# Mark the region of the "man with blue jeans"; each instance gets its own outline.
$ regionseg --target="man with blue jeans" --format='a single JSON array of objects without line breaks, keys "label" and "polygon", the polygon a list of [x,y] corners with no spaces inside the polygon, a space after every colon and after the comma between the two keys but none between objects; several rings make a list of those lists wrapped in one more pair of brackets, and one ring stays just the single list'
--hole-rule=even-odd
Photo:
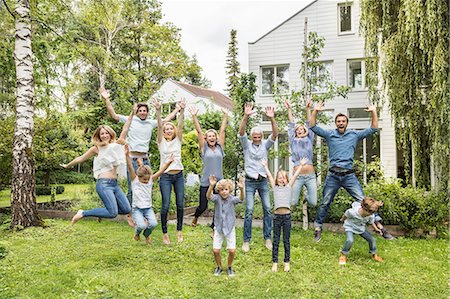
[{"label": "man with blue jeans", "polygon": [[[336,129],[332,130],[326,130],[316,125],[316,120],[318,112],[323,110],[323,104],[318,102],[315,106],[310,119],[310,127],[313,132],[326,140],[328,146],[329,168],[325,181],[323,189],[323,198],[318,210],[314,225],[315,229],[314,236],[314,241],[319,242],[321,238],[322,225],[327,215],[330,206],[339,188],[343,187],[354,198],[358,201],[362,201],[364,197],[364,192],[353,170],[354,154],[358,142],[366,137],[375,133],[378,129],[378,119],[376,106],[372,105],[368,106],[367,111],[372,113],[371,127],[364,130],[355,130],[347,129],[348,121],[348,117],[340,113],[335,118]],[[389,233],[382,228],[381,230],[383,235],[386,239],[392,238]]]},{"label": "man with blue jeans", "polygon": [[[138,103],[136,114],[133,118],[127,135],[127,140],[130,150],[130,155],[135,172],[137,169],[137,159],[142,159],[143,163],[150,166],[148,152],[153,129],[157,127],[157,121],[153,119],[147,119],[149,109],[147,103]],[[121,122],[125,123],[128,117],[123,115],[116,114],[116,113],[110,101],[110,94],[104,87],[100,87],[99,91],[101,95],[105,100],[107,112],[112,119],[117,122]],[[130,175],[127,169],[128,192],[127,195],[128,200],[132,205],[132,192]],[[178,105],[177,108],[164,119],[163,122],[171,121],[179,110]],[[134,227],[133,220],[129,214],[128,221],[129,225]]]},{"label": "man with blue jeans", "polygon": [[272,217],[269,190],[267,178],[267,174],[260,160],[267,160],[268,152],[274,143],[278,135],[278,129],[275,120],[273,107],[266,107],[266,116],[270,119],[272,128],[272,135],[266,140],[263,139],[263,131],[259,128],[253,128],[251,131],[251,142],[245,133],[249,117],[255,112],[253,109],[253,103],[245,103],[244,116],[240,124],[239,131],[239,138],[243,148],[244,156],[244,165],[245,175],[246,209],[244,223],[244,233],[242,250],[247,253],[250,249],[249,244],[252,234],[252,219],[254,204],[254,197],[257,190],[261,200],[264,214],[263,217],[263,231],[266,247],[272,251],[271,233],[272,227]]}]

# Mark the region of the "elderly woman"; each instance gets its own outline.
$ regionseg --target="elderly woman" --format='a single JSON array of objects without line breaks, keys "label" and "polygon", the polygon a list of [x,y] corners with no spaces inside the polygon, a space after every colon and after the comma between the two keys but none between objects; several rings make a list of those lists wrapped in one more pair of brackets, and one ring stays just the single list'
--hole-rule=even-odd
[{"label": "elderly woman", "polygon": [[158,123],[157,140],[158,146],[160,153],[160,169],[173,155],[173,161],[160,177],[160,190],[162,198],[162,205],[160,213],[161,217],[161,223],[163,235],[163,243],[167,245],[170,244],[170,240],[167,227],[167,217],[170,205],[171,192],[173,187],[176,197],[177,219],[177,242],[183,242],[182,230],[184,207],[184,187],[183,166],[181,160],[182,130],[183,129],[184,117],[185,99],[176,104],[179,111],[177,126],[170,122],[163,123],[161,116],[161,103],[154,99],[153,104],[156,110]]},{"label": "elderly woman", "polygon": [[[198,217],[207,209],[208,203],[206,195],[209,185],[209,179],[212,174],[219,182],[223,177],[223,162],[225,142],[225,133],[227,122],[227,111],[222,108],[223,117],[219,133],[213,129],[208,129],[204,135],[197,117],[198,109],[194,107],[190,107],[189,110],[192,116],[195,128],[197,132],[200,153],[203,163],[203,168],[200,183],[200,192],[199,205],[195,211],[194,218],[191,225],[195,227],[197,225]],[[214,223],[212,225],[213,228]]]}]

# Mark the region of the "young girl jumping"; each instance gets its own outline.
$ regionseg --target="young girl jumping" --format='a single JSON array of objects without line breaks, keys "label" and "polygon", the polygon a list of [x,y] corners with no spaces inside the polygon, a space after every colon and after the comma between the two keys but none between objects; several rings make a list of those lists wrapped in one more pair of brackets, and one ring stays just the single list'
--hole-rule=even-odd
[{"label": "young girl jumping", "polygon": [[146,239],[146,243],[150,245],[152,241],[150,236],[153,230],[157,226],[157,222],[155,214],[152,208],[152,185],[154,180],[161,176],[173,161],[173,156],[169,157],[164,165],[153,175],[151,169],[148,165],[144,165],[142,160],[138,159],[138,167],[135,173],[129,153],[129,149],[128,145],[125,145],[125,152],[127,160],[127,164],[131,181],[132,195],[132,212],[135,225],[135,230],[134,239],[139,242],[140,238],[140,234],[142,231]]},{"label": "young girl jumping", "polygon": [[273,231],[272,266],[272,271],[277,273],[278,267],[278,252],[280,240],[281,228],[283,231],[283,240],[285,253],[284,262],[284,271],[287,272],[290,270],[290,240],[291,222],[290,207],[292,191],[292,188],[297,178],[302,171],[303,166],[307,163],[307,159],[302,158],[291,180],[289,180],[287,172],[283,170],[279,170],[276,175],[276,179],[274,179],[268,168],[267,160],[262,160],[261,162],[266,171],[268,179],[273,189],[274,199]]}]

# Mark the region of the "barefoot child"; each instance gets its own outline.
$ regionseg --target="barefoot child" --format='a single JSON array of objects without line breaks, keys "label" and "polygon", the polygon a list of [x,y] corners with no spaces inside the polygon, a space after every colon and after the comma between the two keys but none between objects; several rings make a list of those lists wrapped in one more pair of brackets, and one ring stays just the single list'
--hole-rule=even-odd
[{"label": "barefoot child", "polygon": [[275,180],[268,169],[267,160],[262,160],[261,162],[266,171],[268,179],[273,189],[274,199],[273,231],[274,240],[272,251],[272,271],[276,272],[278,268],[278,252],[280,240],[281,229],[283,229],[283,240],[285,253],[284,264],[284,271],[287,272],[290,270],[290,242],[291,220],[290,209],[292,188],[297,178],[300,174],[304,165],[306,164],[307,159],[303,158],[300,162],[300,164],[290,181],[286,171],[280,169],[277,173]]},{"label": "barefoot child", "polygon": [[127,144],[125,147],[125,152],[127,160],[127,164],[131,180],[132,196],[132,213],[135,226],[134,240],[139,241],[140,239],[140,234],[142,230],[146,239],[146,243],[150,245],[152,241],[150,235],[155,227],[157,226],[157,221],[152,206],[152,186],[153,180],[157,179],[169,166],[173,161],[173,156],[171,156],[159,171],[153,174],[149,166],[144,164],[139,158],[138,163],[138,167],[135,173],[129,154],[129,148]]},{"label": "barefoot child", "polygon": [[346,240],[339,259],[339,264],[342,265],[346,264],[347,258],[353,243],[354,239],[353,235],[356,234],[364,238],[369,244],[369,249],[375,261],[382,262],[383,260],[376,252],[376,239],[370,234],[366,228],[366,224],[374,224],[374,215],[383,204],[383,201],[378,201],[372,198],[365,197],[362,202],[354,202],[351,208],[346,211],[341,219],[345,223],[343,224],[346,235]]},{"label": "barefoot child", "polygon": [[[234,185],[232,181],[227,179],[223,179],[218,182],[214,176],[210,176],[209,180],[210,184],[207,191],[206,197],[211,201],[215,203],[214,222],[213,252],[217,265],[214,275],[219,276],[222,272],[221,249],[224,237],[226,238],[228,254],[228,264],[227,273],[229,276],[233,276],[232,264],[236,249],[235,214],[235,204],[242,203],[244,199],[244,177],[240,178],[238,185],[240,189],[240,198],[231,195]],[[213,194],[214,185],[218,194]]]}]

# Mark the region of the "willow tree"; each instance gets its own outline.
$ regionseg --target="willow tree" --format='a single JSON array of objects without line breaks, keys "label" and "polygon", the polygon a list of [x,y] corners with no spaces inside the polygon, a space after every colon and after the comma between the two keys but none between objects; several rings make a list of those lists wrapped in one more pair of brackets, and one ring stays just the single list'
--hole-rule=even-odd
[{"label": "willow tree", "polygon": [[428,187],[430,183],[430,176],[437,178],[436,187],[449,193],[450,161],[450,106],[449,49],[449,11],[448,0],[361,0],[361,25],[365,40],[366,54],[369,58],[366,67],[370,96],[384,99],[381,95],[386,94],[396,130],[397,143],[403,150],[405,164],[407,168],[407,175],[410,171],[414,176],[408,176],[409,183],[414,178],[418,186]]},{"label": "willow tree", "polygon": [[14,55],[16,70],[16,116],[14,132],[13,157],[12,202],[12,216],[11,227],[27,227],[41,224],[37,213],[35,193],[34,160],[32,146],[34,121],[33,123],[34,110],[33,101],[34,95],[33,56],[31,44],[31,29],[30,6],[29,0],[16,0],[15,13],[15,46]]}]

